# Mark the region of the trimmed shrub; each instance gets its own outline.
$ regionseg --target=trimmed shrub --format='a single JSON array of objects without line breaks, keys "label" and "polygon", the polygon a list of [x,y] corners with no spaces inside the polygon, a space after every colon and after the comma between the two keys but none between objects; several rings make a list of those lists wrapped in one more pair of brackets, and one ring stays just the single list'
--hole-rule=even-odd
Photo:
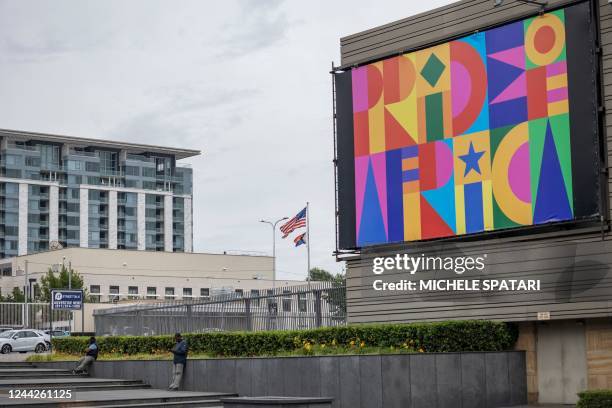
[{"label": "trimmed shrub", "polygon": [[579,399],[577,406],[577,408],[607,408],[612,407],[612,390],[591,390],[578,393]]},{"label": "trimmed shrub", "polygon": [[[290,352],[302,348],[304,344],[352,347],[357,344],[363,347],[402,348],[423,352],[498,351],[510,349],[516,341],[517,331],[513,325],[499,322],[485,321],[450,321],[446,322],[399,324],[352,325],[293,331],[229,332],[195,333],[183,335],[189,344],[189,352],[207,354],[213,356],[244,356],[273,355],[284,352]],[[100,353],[138,354],[136,353],[155,354],[168,352],[173,347],[173,335],[163,335],[161,336],[114,336],[97,338]],[[88,343],[88,337],[53,338],[53,346],[56,351],[69,354],[82,354]]]}]

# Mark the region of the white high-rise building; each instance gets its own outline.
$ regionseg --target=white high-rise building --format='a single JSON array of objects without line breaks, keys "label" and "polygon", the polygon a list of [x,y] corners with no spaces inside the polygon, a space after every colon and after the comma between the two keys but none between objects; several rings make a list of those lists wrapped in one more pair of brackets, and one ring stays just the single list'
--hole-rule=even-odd
[{"label": "white high-rise building", "polygon": [[176,252],[192,252],[192,168],[176,163],[182,159],[199,155],[201,151],[195,150],[82,138],[0,129],[0,259],[65,247],[108,248]]}]

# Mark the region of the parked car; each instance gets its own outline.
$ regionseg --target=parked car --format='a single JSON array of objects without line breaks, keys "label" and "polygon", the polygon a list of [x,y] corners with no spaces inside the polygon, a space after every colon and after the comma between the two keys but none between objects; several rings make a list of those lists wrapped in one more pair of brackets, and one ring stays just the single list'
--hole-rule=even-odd
[{"label": "parked car", "polygon": [[15,329],[11,327],[0,327],[0,333],[6,332],[7,331],[11,331]]},{"label": "parked car", "polygon": [[[52,332],[52,336],[55,337],[68,337],[72,334],[68,331],[60,330],[53,330]],[[51,335],[51,330],[46,330],[43,332],[47,335]]]},{"label": "parked car", "polygon": [[22,330],[13,330],[0,333],[0,353],[5,354],[15,351],[24,353],[30,351],[34,351],[37,353],[41,353],[47,350],[49,342],[45,337],[45,334],[41,331],[29,329],[24,329]]}]

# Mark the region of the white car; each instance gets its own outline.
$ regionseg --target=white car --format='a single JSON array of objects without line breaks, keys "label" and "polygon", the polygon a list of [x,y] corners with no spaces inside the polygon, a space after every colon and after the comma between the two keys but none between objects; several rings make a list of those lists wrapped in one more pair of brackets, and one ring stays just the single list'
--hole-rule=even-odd
[{"label": "white car", "polygon": [[22,352],[34,351],[38,353],[42,353],[48,349],[48,345],[43,333],[39,334],[37,330],[23,329],[25,330],[13,330],[0,333],[0,353],[5,354],[9,353],[13,351]]}]

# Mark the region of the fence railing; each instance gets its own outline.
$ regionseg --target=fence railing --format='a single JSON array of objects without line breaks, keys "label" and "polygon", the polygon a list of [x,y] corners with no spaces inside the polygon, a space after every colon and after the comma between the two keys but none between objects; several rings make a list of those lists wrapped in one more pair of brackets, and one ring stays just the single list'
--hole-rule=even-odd
[{"label": "fence railing", "polygon": [[53,319],[53,328],[70,328],[70,311],[60,310],[51,311],[48,303],[27,303],[18,303],[2,302],[0,305],[0,328],[15,328],[13,329],[28,328],[45,330],[50,328],[51,312]]},{"label": "fence railing", "polygon": [[244,331],[307,329],[311,328],[344,325],[346,321],[346,287],[342,284],[330,282],[288,287],[282,287],[251,292],[247,294],[230,294],[213,296],[207,300],[188,300],[159,303],[154,305],[148,304],[94,310],[96,335],[148,335],[171,334],[178,332]]}]

